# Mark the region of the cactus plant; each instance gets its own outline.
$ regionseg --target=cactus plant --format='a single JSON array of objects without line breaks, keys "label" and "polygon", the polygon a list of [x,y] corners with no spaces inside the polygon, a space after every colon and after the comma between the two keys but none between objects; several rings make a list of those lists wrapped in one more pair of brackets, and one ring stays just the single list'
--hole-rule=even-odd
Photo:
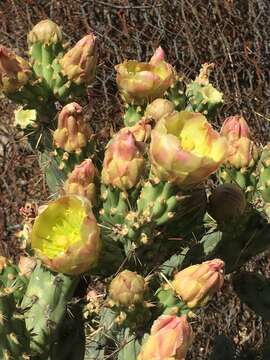
[{"label": "cactus plant", "polygon": [[[200,307],[200,312],[213,295],[222,288],[224,277],[224,261],[226,273],[236,272],[234,281],[236,291],[243,300],[267,318],[268,281],[257,275],[237,272],[252,256],[269,249],[268,196],[268,146],[259,158],[259,150],[252,140],[247,123],[240,115],[226,118],[220,134],[210,122],[223,100],[222,94],[208,81],[212,64],[204,64],[194,82],[185,81],[165,59],[165,52],[159,47],[149,62],[127,60],[116,66],[116,82],[125,105],[123,112],[123,127],[117,130],[108,143],[100,141],[87,120],[80,96],[86,94],[87,88],[94,80],[97,64],[97,40],[94,34],[85,35],[73,48],[66,52],[60,27],[48,19],[36,24],[28,36],[29,62],[4,47],[0,47],[0,88],[4,95],[22,106],[15,111],[15,125],[23,132],[38,155],[52,199],[39,208],[22,210],[26,220],[27,243],[25,249],[32,257],[22,258],[18,266],[0,256],[0,354],[3,359],[105,359],[111,357],[123,360],[158,358],[184,359],[192,340],[192,331],[188,320]],[[234,352],[223,337],[215,342],[214,357],[232,358]],[[219,352],[220,343],[225,344]]]}]

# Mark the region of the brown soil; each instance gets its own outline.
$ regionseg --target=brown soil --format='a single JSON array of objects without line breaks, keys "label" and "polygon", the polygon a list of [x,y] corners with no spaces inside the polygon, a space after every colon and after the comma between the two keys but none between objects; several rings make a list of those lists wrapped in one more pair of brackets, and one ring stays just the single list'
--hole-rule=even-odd
[{"label": "brown soil", "polygon": [[[37,21],[49,17],[62,26],[66,40],[72,44],[87,32],[94,31],[98,38],[100,56],[97,79],[91,92],[89,112],[94,128],[115,127],[119,120],[121,113],[120,101],[116,96],[114,65],[126,58],[142,59],[149,58],[154,49],[159,45],[163,47],[170,61],[178,71],[191,78],[196,75],[203,62],[216,62],[216,70],[213,75],[214,84],[225,93],[225,104],[217,121],[218,126],[225,116],[240,113],[247,119],[258,142],[265,143],[268,139],[270,113],[270,3],[266,0],[200,0],[118,0],[109,1],[55,0],[1,0],[0,5],[0,43],[12,48],[22,55],[26,55],[26,34]],[[0,107],[1,114],[0,127],[0,241],[0,251],[15,256],[17,247],[15,234],[20,227],[21,218],[19,212],[20,207],[27,201],[38,201],[48,198],[43,178],[39,171],[37,159],[20,134],[12,128],[14,106],[7,100],[1,100]],[[188,360],[209,359],[214,336],[221,333],[229,335],[239,347],[252,346],[259,350],[270,327],[238,300],[227,281],[222,292],[193,322],[193,327],[197,335]],[[270,276],[270,268],[267,256],[255,260],[247,266]]]}]

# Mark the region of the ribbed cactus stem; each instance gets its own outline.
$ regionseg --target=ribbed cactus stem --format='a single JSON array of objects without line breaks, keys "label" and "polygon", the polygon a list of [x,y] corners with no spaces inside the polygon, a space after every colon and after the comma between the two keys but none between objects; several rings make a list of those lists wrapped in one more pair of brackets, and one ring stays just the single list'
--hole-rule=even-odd
[{"label": "ribbed cactus stem", "polygon": [[56,338],[59,327],[65,315],[67,309],[67,305],[71,298],[78,282],[78,277],[72,277],[61,274],[55,274],[45,269],[39,264],[32,274],[22,304],[25,314],[26,324],[27,330],[33,334],[31,338],[31,352],[40,359],[47,359],[50,346]]}]

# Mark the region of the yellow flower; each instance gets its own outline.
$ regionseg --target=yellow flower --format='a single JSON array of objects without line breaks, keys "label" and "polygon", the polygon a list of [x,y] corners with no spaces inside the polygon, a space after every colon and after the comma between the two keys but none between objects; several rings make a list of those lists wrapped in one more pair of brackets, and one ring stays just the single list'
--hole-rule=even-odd
[{"label": "yellow flower", "polygon": [[170,181],[180,186],[190,186],[195,185],[201,182],[218,169],[227,154],[227,144],[226,139],[220,136],[211,126],[202,114],[183,111],[179,112],[176,111],[159,120],[155,128],[152,132],[152,138],[150,148],[150,158],[154,175],[160,179]]},{"label": "yellow flower", "polygon": [[44,265],[54,271],[72,275],[84,273],[90,270],[97,262],[101,247],[100,232],[95,217],[92,212],[91,207],[91,203],[85,198],[73,195],[69,195],[50,202],[44,210],[39,214],[35,220],[31,234],[31,244],[37,256],[43,261]]}]

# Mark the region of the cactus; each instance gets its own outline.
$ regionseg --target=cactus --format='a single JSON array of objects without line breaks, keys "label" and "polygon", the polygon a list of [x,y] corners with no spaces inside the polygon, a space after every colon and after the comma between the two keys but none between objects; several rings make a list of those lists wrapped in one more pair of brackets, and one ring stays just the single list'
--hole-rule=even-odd
[{"label": "cactus", "polygon": [[262,151],[258,166],[259,176],[258,186],[257,188],[263,199],[266,203],[270,203],[270,193],[269,189],[270,181],[269,183],[270,177],[269,157],[270,153],[269,152],[270,148],[268,144]]},{"label": "cactus", "polygon": [[[30,61],[22,59],[11,50],[0,47],[0,88],[3,94],[23,106],[15,111],[15,126],[23,132],[34,150],[38,150],[40,161],[52,199],[40,207],[21,209],[26,221],[24,229],[27,239],[24,249],[36,258],[21,258],[18,266],[0,257],[0,357],[6,359],[98,359],[115,358],[122,360],[160,358],[183,359],[191,345],[192,333],[188,320],[200,308],[199,315],[205,305],[222,286],[224,261],[226,273],[235,272],[251,258],[269,248],[268,197],[268,147],[264,150],[257,169],[259,150],[252,140],[247,123],[241,116],[233,116],[226,119],[219,134],[209,122],[223,101],[222,94],[209,83],[209,74],[213,64],[204,64],[195,80],[186,84],[166,60],[164,52],[159,46],[148,63],[129,59],[116,66],[116,81],[125,104],[123,111],[123,128],[119,129],[107,144],[95,133],[84,115],[80,97],[93,82],[97,65],[97,40],[94,34],[87,34],[72,48],[66,52],[60,27],[50,20],[43,20],[34,27],[28,37]],[[267,302],[268,280],[255,275],[235,274],[236,290],[244,300],[266,317],[265,303]],[[214,357],[232,358],[236,354],[222,337],[215,343]],[[263,198],[255,198],[258,179],[258,190]],[[255,284],[255,291],[251,292],[248,283]],[[224,344],[221,352],[219,340]]]},{"label": "cactus", "polygon": [[76,287],[78,279],[61,274],[55,274],[43,268],[41,264],[38,264],[31,277],[23,299],[21,307],[24,311],[25,322],[27,330],[32,334],[30,345],[32,354],[40,359],[47,359],[51,346],[57,338],[57,333],[66,313],[68,301],[69,303]]},{"label": "cactus", "polygon": [[211,118],[216,114],[216,110],[222,105],[223,101],[223,94],[213,87],[213,85],[209,83],[209,75],[214,66],[213,64],[209,64],[205,63],[207,64],[203,64],[199,74],[196,79],[187,85],[185,94],[187,98],[187,103],[186,110],[191,111],[199,112],[203,113],[206,117]]},{"label": "cactus", "polygon": [[1,358],[7,360],[15,358],[19,360],[30,359],[29,346],[29,336],[26,329],[24,318],[23,314],[20,314],[16,308],[16,304],[12,293],[6,293],[4,288],[1,287],[0,300],[0,352]]}]

